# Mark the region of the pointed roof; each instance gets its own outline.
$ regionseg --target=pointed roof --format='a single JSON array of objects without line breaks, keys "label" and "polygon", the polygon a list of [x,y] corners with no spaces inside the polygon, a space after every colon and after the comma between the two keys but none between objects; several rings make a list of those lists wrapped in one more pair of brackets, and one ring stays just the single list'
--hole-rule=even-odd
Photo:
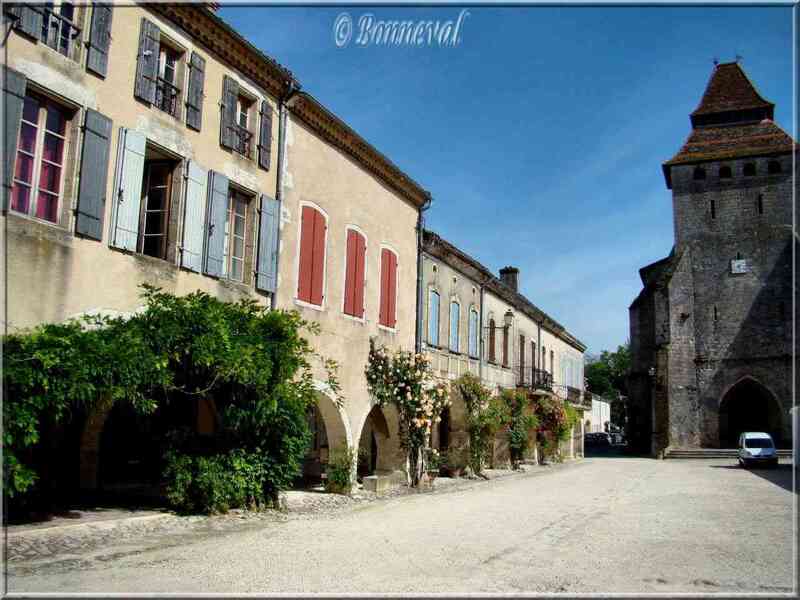
[{"label": "pointed roof", "polygon": [[699,105],[691,115],[693,117],[711,114],[756,109],[766,109],[770,113],[765,117],[772,119],[773,115],[774,104],[766,100],[761,96],[740,66],[738,62],[716,64]]}]

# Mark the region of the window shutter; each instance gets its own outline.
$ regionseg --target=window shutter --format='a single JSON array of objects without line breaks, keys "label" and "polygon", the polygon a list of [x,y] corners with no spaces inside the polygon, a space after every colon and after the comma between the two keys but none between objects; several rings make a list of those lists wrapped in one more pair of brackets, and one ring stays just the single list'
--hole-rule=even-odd
[{"label": "window shutter", "polygon": [[224,75],[223,86],[221,117],[220,144],[224,147],[232,149],[235,143],[236,137],[235,133],[236,117],[236,108],[239,89],[238,83],[233,79]]},{"label": "window shutter", "polygon": [[17,145],[26,89],[26,80],[25,76],[7,67],[3,67],[4,134],[3,189],[2,207],[3,211],[8,209],[13,179],[17,150]]},{"label": "window shutter", "polygon": [[311,302],[317,305],[321,305],[324,297],[323,289],[324,281],[325,255],[325,240],[326,226],[325,219],[320,212],[315,211],[314,220],[313,265],[311,288]]},{"label": "window shutter", "polygon": [[311,294],[313,266],[313,244],[314,240],[313,233],[316,210],[308,206],[303,206],[301,217],[300,248],[298,283],[298,299],[307,302],[311,302]]},{"label": "window shutter", "polygon": [[37,40],[41,39],[43,24],[43,6],[34,6],[22,4],[14,4],[12,5],[6,4],[4,11],[16,18],[13,28]]},{"label": "window shutter", "polygon": [[381,325],[388,326],[387,304],[388,298],[388,250],[382,248],[381,255],[380,286],[379,322]]},{"label": "window shutter", "polygon": [[225,228],[228,210],[229,181],[227,177],[215,171],[210,171],[209,178],[209,186],[205,252],[205,273],[218,278],[222,275],[225,257]]},{"label": "window shutter", "polygon": [[109,152],[112,127],[111,119],[91,109],[87,109],[85,118],[76,221],[76,233],[97,240],[102,240],[103,221],[105,209]]},{"label": "window shutter", "polygon": [[345,296],[344,301],[344,313],[351,315],[356,315],[355,302],[356,272],[357,254],[358,250],[357,245],[358,234],[352,229],[347,229],[346,252]]},{"label": "window shutter", "polygon": [[186,122],[187,126],[197,131],[201,131],[202,115],[202,111],[204,96],[205,61],[197,52],[192,52],[189,64],[189,76],[186,105],[187,109],[186,114]]},{"label": "window shutter", "polygon": [[143,18],[141,24],[134,95],[139,98],[151,104],[155,102],[156,86],[158,71],[160,44],[160,30],[155,24]]},{"label": "window shutter", "polygon": [[396,306],[397,284],[397,257],[393,252],[386,250],[388,263],[386,312],[387,318],[387,327],[394,328],[396,324]]},{"label": "window shutter", "polygon": [[185,187],[184,217],[183,240],[181,248],[181,266],[199,273],[202,269],[203,248],[205,224],[207,185],[208,173],[195,161],[189,160],[186,170]]},{"label": "window shutter", "polygon": [[364,318],[365,268],[365,264],[366,242],[364,237],[356,232],[355,280],[354,291],[354,305],[355,317]]},{"label": "window shutter", "polygon": [[93,4],[86,68],[104,78],[107,74],[108,60],[108,55],[111,38],[111,30],[113,13],[113,9],[111,5],[101,4]]},{"label": "window shutter", "polygon": [[116,170],[116,200],[114,214],[114,230],[110,245],[133,252],[137,250],[142,185],[146,139],[141,133],[128,129],[121,129],[118,158]]},{"label": "window shutter", "polygon": [[268,102],[262,101],[261,106],[260,135],[258,149],[258,156],[259,166],[264,169],[268,170],[270,166],[272,133],[272,109]]},{"label": "window shutter", "polygon": [[258,254],[256,284],[257,289],[267,292],[275,293],[277,289],[278,258],[279,244],[280,202],[266,195],[261,195],[261,201]]}]

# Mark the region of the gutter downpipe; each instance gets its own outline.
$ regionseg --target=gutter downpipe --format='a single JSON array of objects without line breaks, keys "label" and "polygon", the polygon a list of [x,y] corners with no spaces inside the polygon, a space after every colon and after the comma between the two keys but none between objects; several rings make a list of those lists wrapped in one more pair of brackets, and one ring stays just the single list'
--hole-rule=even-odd
[{"label": "gutter downpipe", "polygon": [[[283,193],[283,168],[285,161],[286,147],[285,149],[286,122],[288,110],[287,104],[290,99],[301,87],[299,83],[291,79],[288,83],[286,94],[280,98],[278,103],[279,115],[278,147],[276,183],[276,200],[279,206],[279,219],[282,211]],[[276,291],[270,295],[270,309],[274,311],[277,307],[277,288]],[[280,226],[278,229],[278,248],[280,248]]]},{"label": "gutter downpipe", "polygon": [[423,299],[422,295],[423,279],[423,242],[424,220],[424,212],[429,209],[432,203],[432,196],[428,193],[425,201],[418,211],[417,232],[417,274],[416,289],[417,295],[416,318],[415,347],[415,352],[420,353],[422,349],[422,325]]}]

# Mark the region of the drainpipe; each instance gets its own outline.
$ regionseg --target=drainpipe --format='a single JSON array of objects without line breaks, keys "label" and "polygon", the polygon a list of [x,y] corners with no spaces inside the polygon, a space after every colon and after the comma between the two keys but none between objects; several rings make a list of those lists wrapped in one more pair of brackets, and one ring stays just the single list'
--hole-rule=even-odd
[{"label": "drainpipe", "polygon": [[[283,167],[285,160],[285,146],[286,122],[288,111],[288,101],[300,88],[300,84],[293,80],[289,80],[286,94],[280,98],[278,103],[279,117],[278,147],[276,185],[276,200],[279,206],[279,220],[281,212],[283,196]],[[276,291],[270,295],[270,307],[273,311],[277,306],[277,288]],[[280,226],[278,229],[278,247],[280,247]]]},{"label": "drainpipe", "polygon": [[417,235],[417,272],[416,291],[417,295],[416,316],[415,349],[415,353],[420,353],[422,349],[422,325],[423,303],[422,291],[423,283],[423,242],[424,220],[424,212],[430,208],[432,201],[429,192],[424,203],[418,210]]}]

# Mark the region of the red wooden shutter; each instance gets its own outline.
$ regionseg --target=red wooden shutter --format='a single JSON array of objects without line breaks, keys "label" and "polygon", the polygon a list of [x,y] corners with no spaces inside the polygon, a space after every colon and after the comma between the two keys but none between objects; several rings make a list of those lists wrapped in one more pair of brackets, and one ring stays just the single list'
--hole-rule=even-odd
[{"label": "red wooden shutter", "polygon": [[317,211],[313,211],[314,215],[313,246],[312,276],[311,279],[311,303],[317,305],[321,305],[323,298],[323,292],[325,257],[325,231],[326,227],[325,220],[322,214]]},{"label": "red wooden shutter", "polygon": [[387,286],[387,310],[388,326],[394,328],[396,324],[396,309],[397,267],[397,256],[392,252],[387,250],[389,267],[389,272]]},{"label": "red wooden shutter", "polygon": [[300,257],[298,284],[298,299],[307,302],[311,302],[312,277],[313,269],[313,252],[314,230],[315,215],[316,211],[312,207],[304,206],[302,210],[301,222]]},{"label": "red wooden shutter", "polygon": [[357,243],[356,232],[352,230],[347,230],[346,249],[346,268],[344,298],[344,314],[355,315],[354,303],[355,297],[354,290],[356,265]]},{"label": "red wooden shutter", "polygon": [[365,258],[366,244],[363,236],[353,231],[355,238],[355,253],[354,266],[355,270],[354,277],[354,287],[353,314],[358,317],[363,318],[364,314],[364,296],[365,274]]},{"label": "red wooden shutter", "polygon": [[388,320],[387,316],[388,310],[387,303],[388,293],[387,295],[388,279],[388,251],[384,248],[381,252],[380,293],[379,322],[382,325],[387,326]]}]

